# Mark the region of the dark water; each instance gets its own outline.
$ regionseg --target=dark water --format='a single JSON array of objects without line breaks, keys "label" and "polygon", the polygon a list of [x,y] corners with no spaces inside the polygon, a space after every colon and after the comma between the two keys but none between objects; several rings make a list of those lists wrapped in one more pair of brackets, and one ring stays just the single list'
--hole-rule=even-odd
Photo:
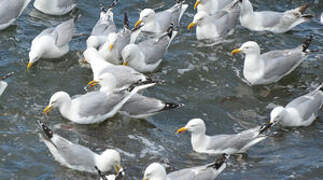
[{"label": "dark water", "polygon": [[[172,44],[159,70],[153,74],[154,77],[166,80],[167,84],[154,87],[146,91],[146,95],[173,102],[184,103],[185,107],[175,111],[163,113],[147,119],[129,119],[119,115],[99,125],[76,125],[62,118],[57,111],[52,112],[47,123],[63,136],[73,141],[87,146],[95,151],[100,152],[107,148],[116,148],[122,153],[122,163],[127,169],[128,180],[142,178],[144,168],[154,161],[168,162],[171,170],[209,163],[214,158],[192,152],[189,134],[175,136],[176,129],[186,124],[189,119],[199,117],[206,121],[208,134],[235,133],[268,121],[268,116],[274,103],[284,105],[294,98],[308,92],[310,86],[323,82],[323,54],[315,53],[309,56],[303,64],[280,82],[270,86],[250,87],[245,84],[240,77],[243,63],[241,56],[230,57],[230,51],[248,40],[256,40],[264,51],[282,48],[293,48],[302,42],[307,35],[314,34],[314,39],[310,49],[323,49],[323,26],[319,22],[319,17],[323,8],[323,0],[316,0],[309,11],[315,18],[311,22],[298,26],[292,31],[285,34],[277,34],[258,32],[251,32],[239,26],[227,43],[215,46],[206,46],[195,39],[194,31],[188,32],[185,28],[193,18],[193,2],[189,1],[190,6],[188,12],[184,15],[180,34]],[[41,111],[47,104],[51,95],[58,90],[63,90],[73,95],[83,93],[83,86],[92,78],[90,70],[79,66],[79,55],[85,48],[85,41],[98,17],[99,1],[80,0],[77,5],[82,16],[77,24],[77,32],[86,36],[76,36],[71,43],[71,50],[68,55],[54,62],[42,60],[26,72],[26,68],[31,41],[44,28],[58,24],[71,16],[55,17],[40,14],[30,4],[15,25],[0,33],[0,74],[13,71],[17,73],[9,81],[9,86],[0,101],[0,179],[95,179],[95,176],[65,168],[56,163],[44,144],[39,141],[36,120],[43,119]],[[273,136],[250,150],[248,158],[242,161],[231,160],[228,167],[218,178],[223,180],[236,179],[258,180],[285,179],[314,179],[318,180],[323,178],[323,114],[321,113],[317,121],[312,125],[306,128],[274,130]],[[173,4],[173,0],[127,0],[121,0],[115,11],[115,21],[121,28],[123,12],[128,11],[132,25],[137,20],[140,10],[146,7],[162,9]],[[262,10],[269,9],[283,11],[308,2],[303,0],[281,0],[269,1],[253,0],[254,8]]]}]

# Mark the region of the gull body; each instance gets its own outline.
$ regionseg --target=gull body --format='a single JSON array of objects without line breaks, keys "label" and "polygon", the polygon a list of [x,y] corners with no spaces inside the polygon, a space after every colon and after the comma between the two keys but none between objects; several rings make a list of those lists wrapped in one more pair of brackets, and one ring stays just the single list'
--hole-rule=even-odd
[{"label": "gull body", "polygon": [[230,156],[226,155],[221,155],[223,156],[213,163],[201,166],[187,168],[172,172],[168,174],[167,174],[165,169],[161,164],[157,163],[156,162],[149,165],[145,170],[143,180],[213,180],[226,168],[226,164],[227,158]]},{"label": "gull body", "polygon": [[262,54],[260,54],[260,48],[258,44],[253,41],[249,41],[245,43],[238,49],[233,50],[231,54],[235,54],[241,52],[247,55],[246,56],[244,61],[243,74],[245,79],[252,85],[268,84],[276,82],[290,73],[300,65],[304,61],[307,54],[306,51],[311,41],[311,37],[301,45],[293,49],[279,50],[270,51]]},{"label": "gull body", "polygon": [[197,9],[198,13],[199,12],[203,11],[209,14],[215,13],[215,12],[223,10],[223,9],[234,1],[235,0],[196,0],[196,2],[194,6],[194,9],[198,8]]},{"label": "gull body", "polygon": [[119,153],[115,150],[111,149],[107,149],[100,154],[95,153],[88,148],[84,146],[74,143],[66,139],[55,133],[50,129],[43,123],[39,121],[39,124],[44,132],[40,136],[41,139],[46,145],[56,161],[57,161],[62,165],[69,168],[76,170],[81,171],[92,173],[97,173],[96,166],[100,171],[105,172],[120,169],[120,164],[121,158]]},{"label": "gull body", "polygon": [[77,6],[76,5],[73,0],[35,0],[33,5],[34,5],[35,8],[41,12],[50,15],[64,15],[68,13],[73,9]]},{"label": "gull body", "polygon": [[0,0],[0,30],[6,29],[8,27],[19,17],[30,2],[32,0]]},{"label": "gull body", "polygon": [[58,58],[63,56],[69,52],[69,43],[72,39],[74,32],[74,19],[70,19],[70,20],[64,22],[53,28],[48,28],[42,31],[39,35],[34,38],[32,42],[31,47],[29,54],[29,63],[27,68],[29,69],[32,65],[33,64],[41,58]]},{"label": "gull body", "polygon": [[240,22],[242,26],[250,30],[255,31],[270,31],[274,33],[283,33],[288,31],[300,24],[307,21],[314,16],[308,14],[304,14],[304,11],[308,8],[310,4],[306,4],[295,9],[285,11],[285,12],[264,11],[258,12],[254,12],[252,5],[249,0],[240,0]]},{"label": "gull body", "polygon": [[283,126],[290,127],[307,126],[311,125],[318,116],[318,114],[323,104],[323,89],[321,84],[320,86],[313,91],[309,93],[299,97],[293,100],[289,103],[285,107],[279,106],[273,109],[270,115],[270,122],[275,124],[278,123],[282,125]]},{"label": "gull body", "polygon": [[244,153],[251,147],[264,140],[267,136],[262,134],[264,127],[260,126],[243,131],[237,134],[225,134],[213,136],[209,136],[205,134],[206,128],[204,121],[201,119],[192,119],[182,128],[178,129],[177,133],[181,133],[188,130],[191,134],[191,141],[192,147],[195,152],[201,153],[216,154],[220,154],[224,153],[229,154]]}]

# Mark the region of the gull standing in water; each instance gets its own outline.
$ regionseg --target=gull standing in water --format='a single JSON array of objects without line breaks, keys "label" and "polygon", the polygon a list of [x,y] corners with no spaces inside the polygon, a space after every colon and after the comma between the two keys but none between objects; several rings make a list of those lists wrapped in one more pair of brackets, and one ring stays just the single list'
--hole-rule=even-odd
[{"label": "gull standing in water", "polygon": [[57,161],[62,165],[69,168],[76,170],[81,171],[92,173],[97,173],[97,169],[103,172],[114,170],[118,173],[121,168],[120,164],[121,158],[119,153],[115,150],[111,149],[107,149],[100,154],[95,153],[88,148],[78,144],[75,144],[53,132],[53,131],[42,122],[38,121],[38,123],[43,132],[44,133],[40,133],[40,138],[46,145],[56,161]]},{"label": "gull standing in water", "polygon": [[0,96],[1,96],[7,87],[8,86],[7,82],[3,81],[8,78],[14,74],[13,72],[9,73],[7,75],[0,77]]},{"label": "gull standing in water", "polygon": [[201,166],[194,167],[190,168],[187,168],[172,172],[168,174],[167,174],[165,169],[161,164],[157,163],[156,162],[149,165],[145,170],[143,180],[214,180],[226,167],[226,162],[230,155],[224,154],[222,156],[213,163]]},{"label": "gull standing in water", "polygon": [[195,10],[196,8],[198,12],[202,12],[203,11],[209,14],[216,13],[214,12],[220,11],[235,0],[196,0],[194,7]]},{"label": "gull standing in water", "polygon": [[0,0],[0,30],[6,29],[8,27],[19,17],[30,2],[32,0]]},{"label": "gull standing in water", "polygon": [[129,23],[127,13],[125,13],[124,16],[124,27],[121,31],[117,33],[113,32],[108,35],[107,41],[103,44],[99,50],[99,54],[107,61],[113,64],[119,65],[122,64],[122,59],[121,52],[125,46],[129,44],[132,31],[129,28]]},{"label": "gull standing in water", "polygon": [[173,26],[171,25],[166,32],[156,39],[150,39],[143,41],[138,44],[130,44],[125,47],[122,51],[123,63],[123,65],[128,65],[138,71],[143,73],[146,72],[152,72],[157,69],[157,68],[161,62],[173,38],[174,38],[173,33],[177,33],[177,30],[175,31]]},{"label": "gull standing in water", "polygon": [[206,128],[204,121],[201,119],[192,119],[183,127],[177,130],[178,135],[179,134],[188,130],[191,134],[191,141],[192,147],[194,151],[199,153],[216,154],[226,153],[227,154],[238,154],[245,153],[251,147],[262,141],[268,137],[262,133],[267,130],[271,125],[271,124],[260,126],[243,131],[237,134],[224,134],[213,136],[209,136],[205,134]]},{"label": "gull standing in water", "polygon": [[33,5],[34,5],[35,8],[41,12],[50,15],[64,15],[68,13],[77,6],[76,5],[74,2],[74,0],[35,0]]},{"label": "gull standing in water", "polygon": [[100,17],[96,24],[92,30],[90,37],[88,38],[86,42],[87,44],[87,48],[91,48],[92,47],[97,49],[101,47],[107,40],[110,33],[115,33],[117,30],[116,26],[114,22],[113,16],[113,12],[112,11],[115,6],[117,2],[118,1],[114,1],[107,11],[106,11],[104,7],[101,7],[101,10]]},{"label": "gull standing in water", "polygon": [[[50,99],[49,105],[45,108],[43,112],[47,114],[52,110],[50,109],[57,107],[62,116],[67,119],[75,123],[82,124],[90,124],[103,122],[105,120],[114,116],[123,106],[127,101],[139,91],[150,87],[155,85],[155,83],[147,83],[143,82],[138,84],[138,86],[130,89],[129,93],[127,88],[127,90],[123,90],[108,92],[103,90],[90,92],[83,95],[78,96],[72,99],[68,93],[62,91],[56,92]],[[115,80],[111,80],[111,83],[116,84]]]},{"label": "gull standing in water", "polygon": [[62,57],[63,56],[69,52],[69,42],[71,41],[74,34],[74,20],[76,19],[71,19],[62,23],[55,27],[45,29],[37,36],[33,39],[31,47],[29,54],[29,62],[27,67],[28,71],[32,65],[41,58],[49,58],[49,59]]},{"label": "gull standing in water", "polygon": [[274,124],[278,123],[282,125],[283,126],[293,127],[302,126],[308,126],[312,124],[314,120],[318,117],[318,114],[323,104],[323,89],[321,84],[320,86],[313,91],[305,95],[299,97],[293,100],[289,103],[285,107],[279,106],[273,109],[270,115],[270,123]]},{"label": "gull standing in water", "polygon": [[258,12],[254,12],[252,5],[249,0],[240,0],[240,22],[242,26],[250,30],[255,31],[270,31],[274,33],[282,33],[286,32],[290,30],[296,26],[311,19],[313,16],[309,14],[304,14],[305,10],[309,7],[311,3],[299,7],[295,9],[285,11],[285,12],[264,11]]},{"label": "gull standing in water", "polygon": [[244,62],[243,74],[245,79],[252,85],[270,84],[278,81],[290,73],[300,65],[304,61],[307,54],[306,51],[308,48],[312,39],[311,35],[303,44],[297,47],[292,49],[278,50],[271,51],[261,54],[259,45],[256,42],[252,41],[245,42],[241,47],[232,51],[231,54],[236,54],[240,52],[246,54]]}]

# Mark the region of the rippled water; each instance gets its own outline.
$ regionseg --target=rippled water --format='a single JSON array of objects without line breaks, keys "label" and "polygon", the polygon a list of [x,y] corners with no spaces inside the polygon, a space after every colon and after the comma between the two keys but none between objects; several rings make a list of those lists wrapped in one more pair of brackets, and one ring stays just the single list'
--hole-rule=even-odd
[{"label": "rippled water", "polygon": [[[51,113],[47,122],[55,131],[74,142],[85,145],[98,152],[108,148],[116,148],[122,153],[122,163],[127,169],[128,180],[140,178],[145,167],[153,161],[159,161],[169,164],[169,171],[208,163],[212,161],[213,157],[192,152],[189,134],[176,136],[175,131],[190,119],[198,116],[206,121],[208,134],[233,133],[266,122],[272,106],[276,104],[284,105],[294,98],[308,92],[310,86],[323,82],[323,53],[315,53],[309,56],[303,64],[281,82],[267,86],[249,87],[242,80],[240,76],[243,63],[242,56],[230,57],[230,51],[248,40],[258,41],[263,51],[282,48],[293,48],[302,42],[307,35],[314,34],[314,39],[310,49],[323,49],[323,26],[319,22],[319,17],[323,8],[323,1],[316,0],[308,12],[316,15],[313,21],[299,26],[285,34],[276,34],[260,32],[251,32],[239,26],[227,43],[215,46],[208,46],[195,40],[194,31],[189,32],[184,28],[193,18],[193,1],[189,1],[190,8],[183,18],[181,32],[172,44],[159,70],[152,74],[153,77],[166,80],[167,84],[154,87],[146,91],[146,95],[173,102],[184,103],[186,106],[179,110],[163,113],[147,119],[129,119],[119,115],[103,123],[96,125],[76,125],[62,118],[57,111]],[[72,40],[70,53],[54,62],[42,60],[26,72],[26,68],[31,40],[44,28],[55,25],[71,17],[70,16],[54,17],[41,14],[30,5],[15,24],[7,30],[0,32],[0,70],[1,74],[13,71],[15,75],[8,80],[9,86],[0,101],[0,179],[96,179],[95,175],[74,171],[61,166],[53,159],[45,145],[39,141],[36,121],[43,118],[41,111],[47,104],[51,95],[58,90],[64,90],[73,95],[83,93],[83,87],[91,78],[91,71],[79,65],[79,55],[85,48],[85,41],[98,17],[99,1],[80,0],[77,5],[82,16],[76,26],[79,35]],[[251,149],[248,158],[242,161],[231,160],[227,169],[217,179],[246,179],[250,180],[293,179],[323,179],[323,117],[322,112],[317,121],[309,127],[294,129],[283,129],[275,128],[273,136]],[[127,0],[121,0],[115,11],[115,21],[121,28],[124,10],[129,13],[130,21],[133,25],[139,16],[139,11],[145,7],[163,9],[173,4],[173,0]],[[280,0],[270,1],[252,0],[256,9],[265,10],[269,9],[283,11],[308,2],[303,0]]]}]

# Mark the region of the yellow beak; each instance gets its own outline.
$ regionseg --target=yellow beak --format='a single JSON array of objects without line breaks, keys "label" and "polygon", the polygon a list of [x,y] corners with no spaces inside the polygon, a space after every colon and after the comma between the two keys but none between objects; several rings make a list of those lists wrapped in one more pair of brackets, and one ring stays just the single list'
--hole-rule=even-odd
[{"label": "yellow beak", "polygon": [[143,22],[140,20],[138,20],[135,25],[135,29],[136,28]]},{"label": "yellow beak", "polygon": [[83,60],[83,64],[87,64],[87,62],[85,58]]},{"label": "yellow beak", "polygon": [[195,26],[197,24],[193,22],[191,23],[187,26],[187,29],[189,30]]},{"label": "yellow beak", "polygon": [[124,61],[122,65],[125,66],[129,65],[128,64],[128,62]]},{"label": "yellow beak", "polygon": [[98,83],[99,85],[99,82],[94,80],[91,81],[87,84],[91,87],[93,87],[97,85]]},{"label": "yellow beak", "polygon": [[234,55],[241,52],[241,50],[237,48],[237,49],[232,50],[231,55]]},{"label": "yellow beak", "polygon": [[109,47],[110,51],[112,51],[113,47],[112,43]]},{"label": "yellow beak", "polygon": [[43,111],[43,113],[46,113],[47,114],[52,110],[53,106],[52,105],[48,105]]},{"label": "yellow beak", "polygon": [[28,63],[27,68],[28,71],[32,65],[32,63]]},{"label": "yellow beak", "polygon": [[194,10],[197,8],[200,3],[200,0],[197,0],[194,6]]},{"label": "yellow beak", "polygon": [[115,165],[114,167],[116,175],[117,174],[118,174],[120,169],[122,168],[118,165]]},{"label": "yellow beak", "polygon": [[183,127],[177,130],[177,134],[179,134],[188,130],[186,127]]}]

